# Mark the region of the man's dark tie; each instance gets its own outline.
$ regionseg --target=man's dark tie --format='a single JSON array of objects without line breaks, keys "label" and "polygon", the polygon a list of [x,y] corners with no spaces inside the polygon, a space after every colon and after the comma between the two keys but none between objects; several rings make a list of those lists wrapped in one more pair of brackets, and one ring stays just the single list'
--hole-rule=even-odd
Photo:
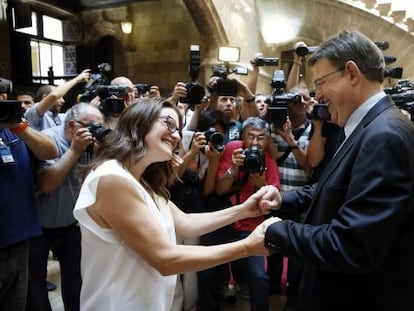
[{"label": "man's dark tie", "polygon": [[337,149],[341,146],[345,139],[346,138],[344,128],[341,128],[341,132],[340,130],[338,137],[337,138],[336,146],[335,150],[339,150]]}]

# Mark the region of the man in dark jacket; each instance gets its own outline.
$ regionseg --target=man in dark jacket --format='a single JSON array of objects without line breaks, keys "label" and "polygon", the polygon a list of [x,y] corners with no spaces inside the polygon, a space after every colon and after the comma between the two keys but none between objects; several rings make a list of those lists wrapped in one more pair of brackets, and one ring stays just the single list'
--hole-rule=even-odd
[{"label": "man in dark jacket", "polygon": [[309,61],[314,67],[316,98],[327,103],[333,121],[344,128],[346,138],[320,177],[319,184],[302,190],[282,193],[280,199],[280,208],[296,208],[306,210],[307,214],[303,224],[287,220],[273,223],[267,227],[265,244],[279,253],[293,258],[302,263],[296,310],[316,311],[333,310],[414,310],[414,225],[414,161],[414,125],[399,110],[390,98],[382,90],[384,63],[383,54],[367,37],[355,31],[344,31],[322,44]]}]

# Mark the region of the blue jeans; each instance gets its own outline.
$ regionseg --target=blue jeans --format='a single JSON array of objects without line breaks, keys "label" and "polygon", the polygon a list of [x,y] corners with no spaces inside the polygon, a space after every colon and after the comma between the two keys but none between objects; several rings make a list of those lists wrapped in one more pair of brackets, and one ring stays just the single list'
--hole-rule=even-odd
[{"label": "blue jeans", "polygon": [[47,265],[49,252],[53,247],[57,254],[60,266],[61,277],[62,295],[65,311],[78,311],[80,307],[80,300],[81,278],[80,268],[81,250],[81,237],[79,225],[74,224],[67,227],[50,229],[42,228],[43,234],[39,237],[32,240],[30,244],[29,267],[29,283],[26,310],[35,311],[51,311],[51,307],[48,298],[48,294],[46,281],[47,273]]},{"label": "blue jeans", "polygon": [[[251,311],[269,311],[270,280],[270,278],[267,272],[267,258],[264,256],[251,256],[237,261],[243,271],[244,276],[247,282],[249,290],[250,301]],[[250,232],[236,231],[236,236],[237,234],[239,239],[244,238],[250,234]]]}]

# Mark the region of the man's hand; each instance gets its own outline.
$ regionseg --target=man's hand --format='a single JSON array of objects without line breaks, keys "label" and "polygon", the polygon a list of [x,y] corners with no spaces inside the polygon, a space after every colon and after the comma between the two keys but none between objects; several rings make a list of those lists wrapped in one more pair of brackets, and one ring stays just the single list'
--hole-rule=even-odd
[{"label": "man's hand", "polygon": [[246,209],[247,214],[245,218],[250,217],[256,217],[265,214],[269,214],[271,210],[279,209],[282,203],[282,201],[279,190],[275,187],[271,185],[267,185],[262,187],[256,192],[249,197],[243,204],[247,210]]},{"label": "man's hand", "polygon": [[254,194],[259,195],[260,199],[258,202],[258,205],[263,214],[268,214],[271,210],[275,210],[280,209],[282,203],[282,199],[279,191],[275,186],[271,185],[267,185],[262,187]]},{"label": "man's hand", "polygon": [[71,142],[71,147],[70,147],[75,153],[79,155],[83,154],[89,145],[91,145],[94,141],[94,139],[92,135],[87,128],[79,128],[76,132]]},{"label": "man's hand", "polygon": [[281,221],[281,219],[276,217],[271,217],[256,227],[254,231],[245,239],[247,249],[250,255],[263,255],[267,256],[271,254],[271,252],[265,245],[264,240],[266,231],[268,226],[276,222]]}]

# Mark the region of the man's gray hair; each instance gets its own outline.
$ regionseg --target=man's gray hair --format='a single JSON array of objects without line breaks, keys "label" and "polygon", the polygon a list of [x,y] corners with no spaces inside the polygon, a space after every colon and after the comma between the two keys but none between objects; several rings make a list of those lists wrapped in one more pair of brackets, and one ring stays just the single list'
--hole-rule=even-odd
[{"label": "man's gray hair", "polygon": [[255,130],[260,130],[265,129],[267,135],[270,135],[270,126],[268,122],[263,119],[259,117],[249,117],[243,122],[242,127],[242,132],[244,132],[246,128],[251,128]]}]

